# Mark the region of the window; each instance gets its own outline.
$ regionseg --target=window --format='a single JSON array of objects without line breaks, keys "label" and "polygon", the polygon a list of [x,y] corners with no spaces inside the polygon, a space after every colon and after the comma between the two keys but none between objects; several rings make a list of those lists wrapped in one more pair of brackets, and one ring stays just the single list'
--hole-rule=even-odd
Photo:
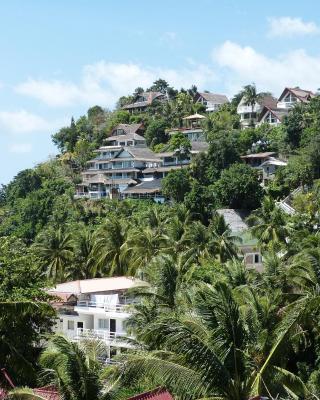
[{"label": "window", "polygon": [[74,321],[72,320],[68,320],[67,325],[67,329],[70,330],[74,330]]},{"label": "window", "polygon": [[260,263],[260,255],[258,254],[254,254],[254,263],[256,264]]},{"label": "window", "polygon": [[108,319],[98,319],[98,328],[102,330],[108,330],[109,326],[108,321]]}]

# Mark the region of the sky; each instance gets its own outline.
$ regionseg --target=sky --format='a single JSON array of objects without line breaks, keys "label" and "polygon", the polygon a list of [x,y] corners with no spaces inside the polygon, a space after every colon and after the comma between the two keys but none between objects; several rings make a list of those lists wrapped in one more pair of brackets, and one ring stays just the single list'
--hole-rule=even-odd
[{"label": "sky", "polygon": [[0,7],[0,184],[7,184],[21,169],[30,168],[56,154],[57,150],[52,143],[51,135],[70,122],[72,115],[76,118],[85,114],[88,108],[96,104],[112,110],[117,98],[132,93],[137,86],[148,87],[158,78],[166,79],[172,86],[189,88],[194,83],[199,89],[226,94],[230,98],[245,85],[254,82],[260,91],[270,91],[278,97],[285,86],[295,86],[316,91],[320,86],[320,0],[270,0],[266,2],[255,0],[163,0],[159,1],[137,0],[2,0]]}]

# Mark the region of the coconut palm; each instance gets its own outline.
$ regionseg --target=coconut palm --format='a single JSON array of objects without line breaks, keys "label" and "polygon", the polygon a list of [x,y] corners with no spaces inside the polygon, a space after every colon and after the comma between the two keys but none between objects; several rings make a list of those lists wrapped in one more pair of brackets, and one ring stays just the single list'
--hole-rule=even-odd
[{"label": "coconut palm", "polygon": [[[251,331],[247,320],[240,311],[240,307],[230,288],[225,284],[220,282],[214,287],[207,285],[200,285],[194,296],[191,309],[182,314],[170,313],[161,316],[155,321],[145,326],[139,334],[139,338],[143,344],[156,350],[148,351],[137,351],[124,357],[124,365],[118,373],[127,376],[146,376],[151,378],[155,384],[168,386],[176,397],[194,399],[209,398],[235,400],[243,400],[256,395],[266,395],[271,398],[281,395],[304,395],[306,390],[301,380],[287,369],[287,355],[283,353],[289,344],[290,334],[295,327],[301,313],[294,309],[278,324],[270,340],[271,345],[267,344],[260,349],[260,356],[257,358],[257,350],[252,344],[259,340],[259,335],[264,334],[259,327]],[[271,336],[271,331],[266,332]]]},{"label": "coconut palm", "polygon": [[128,234],[128,225],[122,220],[113,217],[106,220],[106,221],[100,228],[95,231],[94,240],[94,245],[92,251],[92,255],[95,259],[94,267],[91,274],[95,275],[98,271],[100,274],[117,275],[125,275],[128,270],[128,252],[125,248],[125,246]]},{"label": "coconut palm", "polygon": [[242,92],[245,105],[250,106],[251,108],[251,124],[254,125],[254,120],[253,116],[254,112],[254,108],[257,103],[262,97],[266,95],[271,95],[268,93],[259,93],[257,92],[255,84],[253,83],[254,84],[244,86],[243,90]]},{"label": "coconut palm", "polygon": [[219,260],[223,263],[232,258],[236,258],[239,251],[237,245],[241,240],[236,236],[232,234],[231,230],[228,225],[225,221],[223,216],[216,213],[213,217],[209,227],[212,233],[212,238],[209,245],[210,250],[211,254],[216,255]]},{"label": "coconut palm", "polygon": [[[40,357],[40,364],[42,368],[40,379],[45,385],[55,388],[59,393],[60,397],[66,400],[70,400],[109,399],[109,393],[113,390],[113,386],[103,386],[102,374],[104,369],[100,359],[106,354],[106,347],[101,341],[95,340],[85,340],[78,343],[73,342],[60,335],[56,335],[50,341]],[[42,400],[43,397],[29,388],[16,388],[9,393],[9,398],[16,400]]]},{"label": "coconut palm", "polygon": [[76,233],[76,237],[73,237],[73,243],[75,255],[75,260],[71,268],[69,269],[72,279],[83,279],[94,278],[96,275],[96,260],[93,253],[94,243],[94,235],[89,229],[83,228],[84,229]]},{"label": "coconut palm", "polygon": [[49,278],[53,279],[53,282],[60,282],[66,279],[67,269],[70,264],[73,254],[72,237],[70,233],[65,233],[60,227],[56,230],[52,230],[38,241],[34,246],[38,256],[41,258],[43,267],[46,271]]},{"label": "coconut palm", "polygon": [[42,379],[56,387],[65,400],[97,399],[101,398],[102,388],[102,384],[99,378],[101,367],[100,363],[96,360],[92,360],[85,347],[70,341],[61,335],[57,335],[52,338],[47,347],[42,354],[40,358],[40,363],[44,370],[42,374]]},{"label": "coconut palm", "polygon": [[250,230],[253,236],[257,238],[260,244],[264,248],[268,248],[272,247],[277,249],[286,244],[286,240],[289,234],[289,227],[287,224],[286,216],[280,208],[276,206],[274,200],[269,197],[264,197],[261,208],[253,212],[247,219],[248,224],[251,226]]}]

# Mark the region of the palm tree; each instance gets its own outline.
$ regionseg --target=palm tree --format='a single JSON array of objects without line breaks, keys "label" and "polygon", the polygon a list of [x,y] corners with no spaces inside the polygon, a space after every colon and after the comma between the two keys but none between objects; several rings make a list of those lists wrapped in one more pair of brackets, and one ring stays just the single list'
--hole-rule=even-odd
[{"label": "palm tree", "polygon": [[263,248],[268,248],[273,247],[277,249],[286,244],[286,240],[289,234],[289,226],[287,225],[286,216],[280,208],[276,206],[274,200],[269,197],[264,197],[261,208],[253,212],[247,219],[249,226],[251,226],[250,230],[253,236],[256,237]]},{"label": "palm tree", "polygon": [[65,281],[67,269],[70,264],[73,254],[72,238],[70,233],[65,233],[60,227],[55,231],[50,231],[48,235],[47,235],[34,245],[34,249],[40,258],[49,278],[51,278],[55,282]]},{"label": "palm tree", "polygon": [[[104,387],[102,378],[103,366],[99,359],[106,351],[106,347],[102,342],[94,340],[89,340],[78,343],[73,342],[60,335],[56,335],[50,341],[40,357],[40,364],[43,368],[40,379],[47,386],[49,385],[57,389],[61,397],[66,400],[71,400],[108,399],[108,393],[114,388],[112,386]],[[16,400],[43,400],[43,398],[36,392],[29,388],[16,388],[9,393],[9,398]]]},{"label": "palm tree", "polygon": [[[225,284],[220,282],[214,287],[207,285],[200,285],[194,295],[191,309],[182,314],[168,313],[162,315],[154,321],[144,326],[138,336],[142,345],[154,350],[145,351],[139,350],[123,358],[124,364],[118,374],[140,377],[150,377],[155,384],[168,386],[177,397],[193,399],[210,398],[232,400],[245,400],[251,396],[264,395],[274,399],[277,395],[305,395],[306,389],[301,380],[286,368],[287,362],[286,354],[283,353],[290,342],[290,335],[296,325],[301,313],[290,311],[276,327],[273,335],[267,330],[268,342],[262,340],[259,335],[264,335],[265,323],[257,324],[255,329],[251,329],[252,325],[242,312],[231,289]],[[259,340],[266,344],[259,349],[259,357],[256,346],[251,345]],[[256,320],[263,311],[257,311]],[[262,307],[256,306],[257,310]]]},{"label": "palm tree", "polygon": [[75,255],[75,260],[73,264],[72,271],[70,268],[70,274],[73,279],[85,279],[92,278],[96,277],[96,272],[95,265],[96,261],[93,253],[94,243],[94,236],[92,232],[88,229],[84,228],[84,229],[76,233],[76,237],[73,238],[73,244]]},{"label": "palm tree", "polygon": [[70,341],[63,336],[57,335],[52,338],[47,347],[42,354],[40,358],[40,364],[44,368],[43,377],[48,384],[48,381],[56,387],[65,400],[80,400],[97,399],[101,398],[102,388],[102,384],[99,378],[101,367],[100,363],[96,360],[92,360],[87,351],[86,347]]},{"label": "palm tree", "polygon": [[239,252],[237,245],[240,241],[240,238],[232,234],[231,230],[228,225],[225,221],[223,216],[219,214],[215,214],[212,219],[209,228],[212,232],[212,238],[209,245],[210,250],[211,254],[216,255],[219,260],[223,263],[232,258],[236,258]]},{"label": "palm tree", "polygon": [[243,91],[243,96],[245,104],[246,105],[251,106],[251,124],[254,125],[254,120],[253,116],[254,112],[254,108],[259,98],[259,96],[256,90],[256,88],[255,84],[250,84],[252,85],[248,85],[244,86]]},{"label": "palm tree", "polygon": [[123,220],[113,217],[106,220],[106,221],[100,228],[95,231],[94,238],[94,245],[92,250],[92,254],[95,259],[94,267],[91,272],[94,276],[98,271],[101,275],[106,273],[111,276],[116,275],[125,275],[128,271],[128,265],[129,253],[125,247],[128,234],[128,224],[125,224]]}]

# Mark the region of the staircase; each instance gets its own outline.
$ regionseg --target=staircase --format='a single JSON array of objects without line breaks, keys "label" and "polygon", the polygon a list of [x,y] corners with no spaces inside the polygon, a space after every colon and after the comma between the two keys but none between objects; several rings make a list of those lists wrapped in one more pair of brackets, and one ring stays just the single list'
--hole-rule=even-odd
[{"label": "staircase", "polygon": [[295,196],[299,194],[303,191],[303,187],[301,186],[300,186],[292,192],[284,199],[279,202],[276,203],[277,206],[287,214],[289,215],[293,215],[295,214],[295,210],[292,206],[292,200]]}]

